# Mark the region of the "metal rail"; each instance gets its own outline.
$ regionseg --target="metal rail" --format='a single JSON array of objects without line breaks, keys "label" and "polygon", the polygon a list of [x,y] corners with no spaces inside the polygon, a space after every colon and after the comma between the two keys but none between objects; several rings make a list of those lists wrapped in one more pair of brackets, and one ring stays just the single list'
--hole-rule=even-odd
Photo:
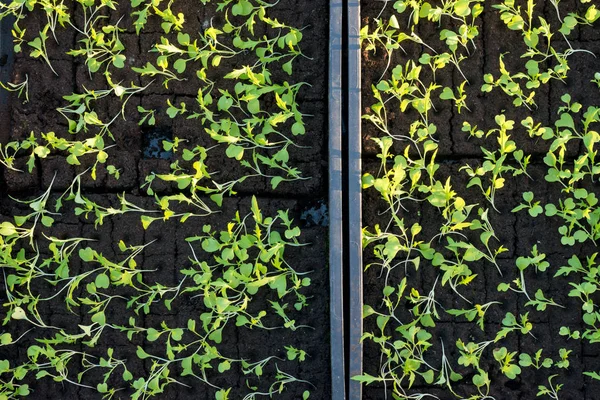
[{"label": "metal rail", "polygon": [[346,384],[344,344],[344,291],[343,268],[344,253],[343,210],[343,184],[342,180],[343,166],[342,143],[342,98],[343,93],[342,70],[342,60],[343,38],[342,26],[343,20],[343,0],[331,0],[330,4],[329,33],[329,89],[328,93],[329,135],[329,205],[330,215],[329,238],[330,305],[330,328],[332,400],[346,400]]},{"label": "metal rail", "polygon": [[[349,314],[350,318],[349,331],[349,380],[353,376],[362,374],[363,347],[361,341],[363,326],[362,317],[363,295],[362,234],[361,155],[361,62],[360,39],[360,0],[348,0],[348,55],[347,59],[348,67],[347,109],[348,119],[348,199],[349,281]],[[350,380],[348,400],[360,400],[362,396],[362,388],[360,382]]]}]

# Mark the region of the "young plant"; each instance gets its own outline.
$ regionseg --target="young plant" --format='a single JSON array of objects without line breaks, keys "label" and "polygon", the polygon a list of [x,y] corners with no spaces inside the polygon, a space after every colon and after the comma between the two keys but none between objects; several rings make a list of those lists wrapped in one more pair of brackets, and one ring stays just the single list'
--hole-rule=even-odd
[{"label": "young plant", "polygon": [[549,304],[556,305],[553,301],[545,299],[541,290],[541,289],[536,292],[536,301],[532,300],[527,291],[524,271],[531,266],[534,266],[536,273],[539,271],[544,272],[549,267],[549,263],[545,259],[546,255],[537,251],[537,244],[533,246],[531,251],[532,257],[518,257],[516,261],[516,265],[519,271],[519,277],[513,281],[516,287],[512,287],[512,284],[502,283],[499,284],[497,290],[503,292],[510,290],[518,293],[522,293],[527,297],[529,301],[526,305],[534,305],[538,306],[538,310],[545,309],[545,306]]},{"label": "young plant", "polygon": [[[518,150],[515,142],[511,140],[508,133],[514,129],[514,121],[508,120],[504,114],[495,116],[495,121],[498,127],[490,130],[486,133],[471,126],[468,122],[464,122],[462,130],[469,133],[473,136],[481,138],[485,135],[486,138],[492,135],[497,135],[498,150],[492,151],[481,147],[485,160],[481,166],[475,168],[468,165],[461,167],[467,174],[470,178],[467,187],[478,186],[485,197],[497,211],[495,204],[495,199],[496,191],[504,187],[505,183],[504,173],[510,172],[514,177],[523,174],[527,175],[526,171],[530,159],[530,155],[524,155],[523,150]],[[508,164],[509,157],[513,159],[518,166]],[[486,183],[481,179],[489,174],[489,183]]]},{"label": "young plant", "polygon": [[507,378],[512,379],[516,379],[517,376],[521,374],[521,369],[518,365],[514,363],[514,359],[518,352],[508,352],[505,346],[500,348],[494,349],[493,353],[494,359],[498,362],[500,366],[500,370]]},{"label": "young plant", "polygon": [[484,304],[475,304],[473,308],[469,309],[447,309],[446,312],[451,315],[456,316],[464,316],[467,320],[473,322],[477,317],[477,324],[482,331],[484,331],[484,322],[485,314],[490,306],[501,303],[496,301],[492,301]]},{"label": "young plant", "polygon": [[528,334],[535,338],[535,336],[530,332],[533,328],[533,324],[529,321],[528,317],[529,313],[527,313],[520,315],[518,321],[514,314],[507,312],[502,322],[502,329],[497,333],[493,342],[497,342],[504,338],[510,333],[515,331],[519,331],[522,335]]},{"label": "young plant", "polygon": [[58,76],[58,73],[54,69],[50,60],[47,49],[46,44],[48,37],[48,31],[51,26],[47,25],[39,32],[39,36],[36,37],[31,41],[27,43],[32,49],[30,56],[33,58],[42,58],[50,68],[54,74]]},{"label": "young plant", "polygon": [[519,353],[519,365],[525,368],[532,367],[538,370],[542,368],[546,368],[547,369],[553,366],[554,362],[551,358],[545,357],[547,358],[542,358],[543,349],[540,349],[532,356],[526,353]]},{"label": "young plant", "polygon": [[23,101],[23,105],[29,102],[29,87],[28,76],[26,73],[24,82],[18,83],[8,82],[5,84],[0,81],[0,86],[6,90],[10,92],[16,92],[18,97],[21,98],[24,94],[25,98]]},{"label": "young plant", "polygon": [[525,192],[521,195],[526,203],[524,205],[523,203],[516,207],[510,211],[514,213],[526,209],[531,217],[536,217],[544,212],[544,208],[540,205],[540,201],[533,202],[534,196],[533,192]]},{"label": "young plant", "polygon": [[563,384],[557,384],[553,382],[553,379],[559,375],[554,375],[548,376],[548,386],[540,385],[538,387],[538,392],[535,396],[540,396],[547,395],[551,399],[555,400],[559,400],[558,392],[563,388]]}]

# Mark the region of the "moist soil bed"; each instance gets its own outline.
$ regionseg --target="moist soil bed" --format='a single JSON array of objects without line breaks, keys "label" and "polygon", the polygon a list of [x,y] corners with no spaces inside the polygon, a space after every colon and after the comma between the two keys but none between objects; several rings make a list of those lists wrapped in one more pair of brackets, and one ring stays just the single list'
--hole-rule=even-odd
[{"label": "moist soil bed", "polygon": [[[509,71],[523,70],[524,61],[518,57],[525,49],[520,32],[508,30],[492,5],[500,2],[486,2],[477,23],[479,32],[461,69],[469,83],[465,85],[468,109],[459,113],[452,102],[440,100],[436,91],[429,122],[437,126],[438,151],[436,161],[440,166],[435,176],[443,183],[450,179],[453,190],[468,203],[489,208],[489,217],[497,238],[494,246],[503,245],[508,251],[499,254],[497,262],[502,272],[502,277],[493,264],[481,261],[468,264],[477,276],[469,285],[461,286],[460,293],[476,305],[496,301],[502,304],[490,307],[485,316],[485,331],[464,318],[450,315],[444,309],[473,308],[441,281],[442,272],[429,261],[422,258],[418,270],[396,266],[387,285],[396,287],[403,277],[407,277],[407,299],[412,287],[425,297],[434,287],[439,317],[435,318],[435,327],[424,328],[433,336],[424,360],[439,369],[443,346],[451,367],[464,377],[451,385],[457,393],[465,398],[477,392],[472,382],[476,370],[457,364],[460,355],[455,345],[458,340],[477,343],[493,339],[508,311],[518,316],[529,312],[529,319],[533,324],[532,335],[513,334],[487,348],[481,358],[481,367],[491,378],[490,398],[531,400],[537,397],[538,385],[548,385],[548,375],[557,374],[556,380],[564,385],[559,393],[561,399],[597,399],[598,381],[583,376],[583,371],[599,371],[600,365],[597,357],[600,347],[583,340],[571,340],[558,334],[562,325],[585,332],[580,299],[569,296],[569,281],[578,282],[578,278],[552,277],[574,254],[583,259],[598,251],[591,241],[571,246],[561,245],[560,222],[543,216],[533,218],[525,211],[514,213],[510,211],[523,202],[522,194],[531,190],[542,204],[555,203],[564,195],[559,184],[546,182],[544,178],[548,170],[543,160],[551,142],[529,137],[519,122],[529,115],[543,126],[555,126],[563,93],[568,93],[585,108],[600,105],[600,89],[589,82],[600,69],[597,58],[588,53],[576,53],[569,57],[570,75],[564,82],[553,80],[536,90],[536,107],[530,110],[512,105],[512,99],[497,89],[490,93],[481,92],[484,73],[498,73],[500,55],[506,53],[504,60]],[[477,139],[462,130],[464,120],[485,131],[495,127],[494,116],[501,113],[516,123],[510,134],[517,147],[532,157],[527,171],[530,176],[505,174],[505,186],[496,193],[495,212],[477,187],[467,187],[470,178],[460,167],[480,165],[484,162],[480,145],[492,150],[497,147],[496,137]],[[370,88],[378,84],[382,75],[389,80],[393,68],[419,59],[423,53],[434,52],[407,39],[390,61],[380,45],[375,52],[362,50],[362,114],[372,113],[371,107],[376,101]],[[526,272],[527,291],[532,295],[538,289],[564,307],[548,307],[543,313],[525,305],[527,298],[521,294],[497,291],[498,285],[518,279],[517,257],[530,256],[534,244],[550,264],[550,269],[544,273]],[[562,348],[571,351],[569,369],[540,369],[526,368],[514,379],[506,378],[492,354],[492,349],[504,347],[518,355],[543,349],[543,356],[556,358]],[[408,228],[415,222],[422,226],[421,241],[436,238],[444,221],[440,209],[425,201],[407,202],[398,214]],[[372,187],[363,192],[363,226],[372,232],[378,224],[383,230],[390,222],[389,206]],[[377,17],[386,22],[395,14],[401,31],[410,33],[409,20],[410,8],[401,15],[394,10],[392,1],[383,11],[381,2],[361,1],[362,26],[375,30]],[[382,177],[378,145],[371,139],[385,137],[370,121],[362,120],[363,149],[362,154],[363,172]],[[385,286],[383,269],[372,265],[364,273],[364,303],[376,310],[384,310],[382,292]],[[439,53],[449,51],[439,37],[441,29],[455,27],[445,19],[441,24],[422,19],[414,29],[421,39]],[[408,135],[409,125],[420,116],[410,107],[402,113],[396,103],[388,108],[389,131],[397,136]],[[585,48],[598,56],[600,52],[597,24],[579,28],[568,37],[574,48]],[[383,357],[378,343],[365,339],[363,365],[365,374],[379,376]],[[407,393],[426,393],[441,399],[456,398],[445,385],[428,384],[419,376],[409,391],[408,378],[404,380]],[[363,399],[391,398],[392,385],[374,382],[363,386]],[[455,68],[448,67],[437,72],[435,82],[455,89],[464,79]],[[407,323],[415,319],[413,311],[414,303],[403,301],[397,312],[397,320]],[[556,23],[556,12],[548,1],[535,11],[552,23]],[[582,10],[584,6],[574,1],[560,1],[561,13]],[[402,338],[395,330],[400,322],[390,322],[385,331],[391,343]],[[373,246],[364,248],[364,266],[382,261],[373,255]],[[403,154],[408,141],[394,140],[391,151],[394,155]],[[379,332],[376,317],[365,318],[365,332]],[[582,150],[578,145],[566,149],[570,163]],[[431,71],[424,65],[421,78],[426,85],[432,81]],[[600,194],[596,182],[583,186],[596,195]],[[446,240],[435,240],[431,245],[441,252]],[[475,243],[469,232],[463,232]]]},{"label": "moist soil bed", "polygon": [[[94,216],[77,215],[73,201],[66,201],[51,227],[37,230],[34,237],[42,258],[52,256],[45,237],[90,239],[86,244],[110,260],[124,260],[119,241],[132,245],[150,244],[135,259],[139,268],[145,270],[143,281],[175,288],[180,282],[193,257],[210,262],[213,256],[185,240],[203,234],[204,224],[216,231],[226,231],[238,213],[242,218],[251,212],[251,198],[255,195],[263,216],[277,217],[279,210],[289,210],[289,216],[302,232],[298,239],[304,246],[286,248],[285,259],[294,270],[312,281],[300,291],[309,305],[300,311],[294,310],[292,294],[282,298],[268,287],[261,288],[248,305],[249,314],[268,311],[262,324],[278,329],[249,328],[228,320],[220,343],[209,341],[224,357],[255,362],[271,357],[261,376],[243,374],[239,363],[234,363],[229,370],[217,373],[218,363],[213,362],[206,371],[209,385],[183,373],[181,363],[170,365],[170,376],[180,382],[167,385],[157,397],[168,399],[214,399],[218,388],[232,388],[228,398],[242,398],[253,391],[268,391],[280,370],[304,382],[286,384],[279,398],[297,399],[310,390],[310,398],[323,399],[330,398],[328,247],[326,210],[327,132],[327,54],[328,2],[311,2],[311,7],[289,0],[268,9],[268,16],[302,30],[301,47],[305,56],[296,58],[292,77],[273,67],[272,82],[307,82],[298,92],[296,102],[305,118],[305,134],[293,137],[295,145],[289,147],[289,164],[302,172],[302,180],[283,181],[274,189],[269,177],[251,177],[235,186],[235,194],[226,195],[220,208],[206,196],[201,197],[216,212],[200,218],[157,220],[144,229],[138,213],[109,216],[100,224],[94,224]],[[123,1],[105,14],[109,22],[125,29],[120,35],[127,59],[125,69],[111,68],[113,82],[149,87],[129,99],[124,109],[125,119],[119,117],[111,127],[115,145],[108,150],[110,163],[120,171],[119,179],[107,172],[106,164],[99,164],[95,180],[86,172],[95,162],[95,156],[82,156],[78,166],[68,162],[66,152],[56,152],[36,161],[32,173],[14,171],[0,165],[0,222],[13,221],[13,216],[25,215],[31,210],[14,199],[27,200],[41,195],[51,186],[48,204],[50,208],[81,173],[81,194],[104,207],[120,208],[119,196],[144,209],[156,209],[155,197],[186,193],[175,184],[156,180],[151,195],[142,187],[150,174],[168,174],[174,162],[185,164],[181,148],[175,153],[162,150],[162,140],[184,139],[183,148],[214,147],[205,161],[214,181],[225,182],[250,174],[238,161],[227,156],[225,144],[220,146],[205,133],[206,124],[181,116],[167,117],[168,100],[178,107],[182,102],[194,106],[200,82],[191,66],[166,88],[159,77],[141,77],[130,68],[156,62],[157,53],[148,52],[163,36],[176,44],[177,32],[164,33],[158,16],[152,15],[139,35],[134,30],[130,2]],[[71,29],[57,28],[57,41],[48,39],[48,56],[56,75],[43,60],[17,53],[13,71],[13,83],[28,79],[30,100],[25,105],[15,92],[11,94],[11,127],[2,126],[1,143],[24,140],[31,134],[52,132],[69,140],[84,140],[90,133],[69,134],[67,122],[56,109],[66,105],[63,96],[108,88],[100,72],[91,77],[83,58],[64,54],[82,38]],[[106,328],[93,348],[79,342],[55,345],[56,349],[83,352],[93,357],[106,357],[107,349],[114,349],[114,358],[124,360],[134,379],[150,376],[155,369],[151,358],[140,359],[135,352],[139,346],[156,357],[166,357],[166,335],[149,342],[146,329],[185,327],[207,310],[202,293],[188,292],[179,295],[169,309],[159,300],[146,311],[135,312],[127,303],[128,291],[112,285],[104,294],[125,296],[111,301],[105,312],[108,323],[126,326],[132,317],[142,332],[128,337],[127,332]],[[38,313],[47,324],[75,333],[78,325],[90,325],[89,305],[74,306],[70,313],[56,287],[42,279],[33,280],[31,292],[43,298],[56,297],[40,303]],[[29,385],[31,399],[82,398],[104,398],[95,388],[104,379],[100,371],[90,371],[81,382],[92,389],[29,374],[20,383]],[[39,328],[11,319],[0,331],[15,339],[23,335],[18,343],[0,347],[0,359],[10,360],[11,368],[29,362],[28,348],[54,336],[56,330]],[[176,0],[172,5],[174,13],[184,12],[186,19],[182,31],[194,37],[211,26],[218,28],[225,24],[224,11],[218,11],[216,4]],[[253,57],[241,54],[209,70],[218,88],[234,92],[234,83],[222,76],[249,63]],[[103,98],[93,104],[100,120],[110,119],[121,111],[121,102]],[[31,35],[47,22],[39,6],[22,22]],[[113,398],[130,399],[134,389],[120,378],[121,370],[109,379],[110,386],[126,387]],[[290,303],[285,310],[297,328],[284,328],[282,320],[272,310],[271,302]],[[75,254],[69,264],[71,277],[91,268]],[[139,124],[139,107],[155,111],[156,125]],[[78,360],[68,363],[68,378],[74,381],[85,368]],[[307,352],[306,361],[289,360],[286,345]],[[257,23],[255,37],[278,35],[276,30]],[[27,156],[20,151],[13,166],[27,172]],[[79,283],[72,298],[84,296],[91,277]],[[82,23],[81,5],[75,5],[71,18]],[[33,252],[25,240],[14,249],[23,248],[28,256]],[[262,107],[274,108],[275,99],[268,99]],[[194,211],[179,205],[178,212]],[[0,284],[4,288],[7,283],[3,273]],[[281,129],[289,133],[291,122]],[[0,299],[8,301],[3,289]],[[10,310],[6,305],[1,318]],[[182,343],[191,339],[185,334]]]}]

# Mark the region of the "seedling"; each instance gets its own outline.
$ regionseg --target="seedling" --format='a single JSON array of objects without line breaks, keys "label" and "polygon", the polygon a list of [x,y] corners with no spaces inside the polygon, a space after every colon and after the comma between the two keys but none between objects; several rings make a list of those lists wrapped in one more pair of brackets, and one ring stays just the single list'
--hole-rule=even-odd
[{"label": "seedling", "polygon": [[95,27],[101,19],[106,17],[98,15],[86,20],[82,29],[75,28],[84,38],[79,40],[80,48],[71,50],[66,54],[74,56],[84,56],[90,77],[104,65],[103,75],[110,75],[109,70],[109,66],[111,65],[117,68],[124,68],[126,58],[123,52],[125,48],[119,37],[119,33],[126,30],[118,27],[120,21],[113,25],[105,25],[101,27]]},{"label": "seedling", "polygon": [[[37,225],[39,223],[47,227],[51,227],[54,222],[52,215],[57,215],[57,214],[47,210],[47,204],[56,175],[55,174],[47,190],[40,196],[31,200],[25,201],[16,200],[19,202],[28,205],[32,212],[23,216],[14,216],[14,220],[16,227],[21,227],[27,223],[32,223],[31,228],[28,229],[27,237],[29,237],[29,243],[32,248],[34,247],[34,239],[33,235]],[[7,228],[13,225],[5,222]],[[13,226],[13,231],[18,232],[18,229]]]},{"label": "seedling", "polygon": [[452,387],[452,383],[460,381],[463,378],[461,374],[455,372],[452,368],[446,356],[444,345],[442,340],[441,342],[442,354],[441,366],[439,374],[438,379],[434,384],[441,385],[445,385],[452,394],[458,396]]},{"label": "seedling", "polygon": [[541,385],[538,386],[538,390],[537,396],[547,395],[550,398],[554,400],[559,400],[558,393],[562,388],[563,384],[554,384],[553,379],[559,375],[555,375],[548,376],[548,387]]},{"label": "seedling", "polygon": [[48,38],[48,34],[47,33],[49,29],[49,25],[47,25],[39,32],[39,36],[35,38],[31,41],[27,43],[33,50],[31,51],[30,56],[34,58],[42,58],[50,68],[54,74],[58,76],[58,74],[53,68],[47,52],[46,42]]},{"label": "seedling", "polygon": [[494,342],[492,341],[488,341],[477,343],[472,342],[464,343],[461,339],[457,339],[456,345],[461,355],[458,359],[458,364],[466,367],[470,366],[474,366],[479,370],[480,361],[482,354],[487,347]]},{"label": "seedling", "polygon": [[533,192],[525,192],[521,195],[527,204],[521,204],[510,211],[513,212],[517,212],[522,210],[527,209],[530,216],[535,217],[543,213],[543,208],[540,204],[540,201],[534,202],[533,201],[534,196]]},{"label": "seedling", "polygon": [[500,340],[504,338],[510,333],[514,331],[519,331],[522,335],[528,334],[535,338],[531,331],[533,329],[533,325],[528,319],[529,312],[519,316],[519,320],[513,313],[507,312],[502,322],[502,328],[496,335],[494,342],[498,342]]},{"label": "seedling", "polygon": [[[493,134],[497,134],[498,149],[493,152],[481,146],[485,161],[480,167],[474,168],[467,164],[460,168],[467,173],[470,179],[467,187],[478,186],[485,197],[497,211],[495,204],[495,199],[496,191],[504,187],[505,183],[504,173],[510,172],[514,177],[523,174],[527,175],[526,171],[530,159],[530,155],[524,155],[523,150],[518,150],[514,141],[510,140],[510,136],[508,132],[513,130],[514,126],[514,121],[506,119],[505,115],[501,114],[495,117],[495,121],[499,128],[490,130],[484,135],[487,137]],[[484,134],[483,131],[472,128],[468,122],[464,122],[462,130],[468,132],[481,138]],[[518,167],[507,164],[508,156],[512,156]],[[489,184],[484,183],[481,178],[487,175],[491,175],[489,179]]]},{"label": "seedling", "polygon": [[484,320],[485,314],[490,306],[501,303],[496,301],[492,301],[484,304],[483,305],[477,304],[471,309],[447,309],[446,312],[451,315],[458,316],[463,316],[469,321],[474,321],[477,317],[477,323],[481,330],[484,331]]},{"label": "seedling", "polygon": [[514,359],[518,352],[508,352],[505,346],[500,348],[494,349],[493,354],[494,358],[500,365],[500,370],[506,377],[510,379],[514,379],[521,374],[521,369],[518,365],[514,363]]},{"label": "seedling", "polygon": [[155,114],[155,110],[148,110],[141,106],[137,106],[137,110],[142,116],[138,123],[140,126],[146,123],[151,126],[154,126],[156,122]]},{"label": "seedling", "polygon": [[[283,371],[277,366],[276,367],[277,373],[275,378],[276,380],[265,392],[257,391],[258,388],[252,386],[253,392],[248,394],[244,396],[243,400],[254,400],[258,398],[257,396],[267,396],[271,397],[275,394],[283,392],[288,384],[295,383],[295,382],[300,383],[307,384],[313,386],[310,382],[303,380],[297,378]],[[303,400],[307,400],[310,395],[310,391],[304,391],[302,397]]]},{"label": "seedling", "polygon": [[16,92],[18,97],[20,98],[24,95],[25,99],[23,100],[23,104],[29,103],[29,87],[28,76],[26,73],[24,82],[18,83],[8,82],[5,84],[0,81],[0,86],[6,90],[12,92]]},{"label": "seedling", "polygon": [[519,354],[519,365],[525,368],[532,367],[538,370],[542,368],[546,368],[547,369],[553,367],[554,361],[550,358],[542,358],[543,349],[540,349],[532,356],[526,353]]},{"label": "seedling", "polygon": [[464,89],[464,85],[468,82],[464,81],[458,86],[456,90],[456,95],[451,87],[445,87],[440,95],[440,99],[447,100],[453,100],[457,109],[458,113],[460,114],[463,107],[469,111],[471,111],[466,104],[466,99],[467,97]]},{"label": "seedling", "polygon": [[539,311],[541,309],[545,309],[546,305],[558,305],[551,300],[546,299],[540,289],[536,292],[536,296],[535,300],[532,300],[527,291],[524,272],[529,266],[534,266],[537,274],[538,271],[544,272],[549,267],[549,263],[543,260],[547,257],[543,254],[538,253],[537,245],[533,245],[531,253],[533,257],[518,257],[516,261],[516,265],[519,271],[519,277],[513,281],[515,288],[512,284],[502,283],[498,285],[498,291],[503,291],[511,290],[518,293],[522,293],[527,297],[529,301],[526,305],[536,305]]},{"label": "seedling", "polygon": [[590,81],[593,83],[595,83],[600,89],[600,72],[596,72],[594,75],[594,78]]}]

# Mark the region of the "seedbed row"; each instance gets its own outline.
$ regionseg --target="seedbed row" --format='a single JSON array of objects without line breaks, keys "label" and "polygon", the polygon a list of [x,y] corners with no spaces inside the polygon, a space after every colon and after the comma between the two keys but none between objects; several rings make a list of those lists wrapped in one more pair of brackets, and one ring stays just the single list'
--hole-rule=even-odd
[{"label": "seedbed row", "polygon": [[600,95],[600,76],[597,3],[581,1],[459,1],[435,2],[408,1],[360,2],[361,104],[362,125],[349,133],[362,141],[362,285],[363,294],[361,350],[350,357],[361,361],[362,371],[353,370],[350,398],[445,399],[595,399],[598,388],[597,331],[596,261],[598,232],[597,150]]},{"label": "seedbed row", "polygon": [[0,253],[2,305],[0,336],[0,398],[196,399],[317,398],[331,398],[329,343],[328,215],[327,210],[327,56],[328,3],[317,0],[310,9],[290,1],[136,1],[7,2],[0,7],[1,22],[12,27],[11,80],[2,84],[10,93],[9,121],[0,128]]}]

